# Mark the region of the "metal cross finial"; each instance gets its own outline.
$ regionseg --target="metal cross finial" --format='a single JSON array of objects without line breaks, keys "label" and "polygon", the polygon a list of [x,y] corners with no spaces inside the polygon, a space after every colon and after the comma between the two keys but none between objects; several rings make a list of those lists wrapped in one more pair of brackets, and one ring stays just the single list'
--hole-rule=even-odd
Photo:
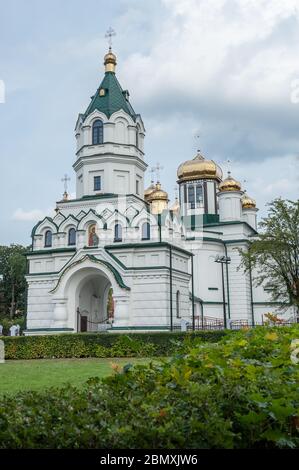
[{"label": "metal cross finial", "polygon": [[115,32],[110,26],[105,35],[105,38],[108,38],[109,49],[111,52],[112,46],[112,37],[117,35],[116,34]]},{"label": "metal cross finial", "polygon": [[64,183],[64,188],[66,194],[68,190],[68,182],[71,181],[71,177],[70,179],[66,173],[64,176],[65,177],[60,180]]},{"label": "metal cross finial", "polygon": [[178,199],[178,189],[177,184],[174,188],[175,198],[176,199]]},{"label": "metal cross finial", "polygon": [[160,171],[164,169],[164,167],[160,165],[160,163],[158,162],[155,169],[156,170],[156,174],[157,182],[160,182]]},{"label": "metal cross finial", "polygon": [[230,176],[231,173],[231,168],[230,163],[231,165],[231,160],[229,159],[226,160],[227,165],[227,169]]},{"label": "metal cross finial", "polygon": [[198,130],[194,136],[194,139],[196,139],[196,150],[199,154],[200,153],[199,144],[199,140],[201,136],[199,131]]},{"label": "metal cross finial", "polygon": [[151,173],[151,182],[153,185],[154,181],[154,175],[156,171],[156,168],[155,167],[151,167],[150,171]]}]

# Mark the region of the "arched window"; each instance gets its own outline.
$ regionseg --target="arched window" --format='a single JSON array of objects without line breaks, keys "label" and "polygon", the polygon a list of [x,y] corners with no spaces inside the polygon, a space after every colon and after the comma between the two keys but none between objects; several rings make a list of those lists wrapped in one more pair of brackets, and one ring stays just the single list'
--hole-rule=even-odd
[{"label": "arched window", "polygon": [[150,224],[148,222],[144,222],[146,223],[143,223],[142,228],[142,240],[149,240],[150,238]]},{"label": "arched window", "polygon": [[180,291],[177,291],[176,294],[176,317],[179,318],[180,318]]},{"label": "arched window", "polygon": [[114,241],[117,242],[121,242],[122,240],[122,227],[121,225],[117,223],[115,226],[114,231]]},{"label": "arched window", "polygon": [[52,247],[52,232],[49,230],[47,230],[45,234],[45,247]]},{"label": "arched window", "polygon": [[75,228],[71,228],[68,233],[68,244],[69,246],[73,246],[76,245],[76,232]]},{"label": "arched window", "polygon": [[102,121],[98,119],[99,120],[94,121],[92,129],[92,143],[93,145],[102,144],[103,142],[103,123]]}]

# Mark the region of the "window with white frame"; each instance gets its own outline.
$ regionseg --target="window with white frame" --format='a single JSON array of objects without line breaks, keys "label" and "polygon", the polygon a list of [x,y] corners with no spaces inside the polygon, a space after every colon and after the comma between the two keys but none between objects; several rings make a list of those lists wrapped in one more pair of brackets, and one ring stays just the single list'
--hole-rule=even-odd
[{"label": "window with white frame", "polygon": [[203,203],[203,187],[202,183],[196,182],[188,184],[187,189],[187,200],[189,209],[193,209],[197,208],[202,207]]}]

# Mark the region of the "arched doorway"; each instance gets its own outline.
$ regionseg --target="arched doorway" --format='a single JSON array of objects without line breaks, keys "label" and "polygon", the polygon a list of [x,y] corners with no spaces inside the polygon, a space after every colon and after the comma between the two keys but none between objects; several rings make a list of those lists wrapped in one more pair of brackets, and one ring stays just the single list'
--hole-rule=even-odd
[{"label": "arched doorway", "polygon": [[108,323],[108,298],[111,287],[111,283],[103,274],[97,273],[86,274],[86,275],[78,285],[76,292],[77,308],[76,310],[78,315],[77,324],[77,331],[98,331],[104,325]]},{"label": "arched doorway", "polygon": [[[128,325],[130,312],[130,288],[126,286],[120,274],[113,265],[105,261],[99,260],[92,256],[86,255],[78,260],[74,260],[72,264],[65,269],[53,290],[50,292],[54,295],[52,299],[53,305],[53,328],[67,328],[77,332],[83,329],[89,331],[98,331],[102,322],[106,323],[106,319],[109,318],[107,323],[116,327]],[[81,316],[86,317],[82,329],[81,320]]]},{"label": "arched doorway", "polygon": [[76,313],[75,324],[75,331],[81,332],[92,331],[98,331],[111,321],[108,317],[108,304],[109,292],[112,287],[110,280],[103,271],[94,267],[88,267],[77,270],[70,278],[66,287],[67,307],[68,311]]}]

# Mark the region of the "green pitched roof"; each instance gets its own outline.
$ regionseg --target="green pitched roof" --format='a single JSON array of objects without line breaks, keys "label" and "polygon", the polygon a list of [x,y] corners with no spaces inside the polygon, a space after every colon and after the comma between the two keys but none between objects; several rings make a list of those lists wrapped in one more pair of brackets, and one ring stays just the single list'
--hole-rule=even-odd
[{"label": "green pitched roof", "polygon": [[[135,121],[136,115],[131,105],[126,97],[126,92],[123,91],[115,75],[115,73],[111,72],[106,72],[103,80],[100,85],[85,113],[83,119],[85,120],[87,116],[91,114],[95,110],[102,112],[109,118],[113,113],[122,109],[131,116]],[[100,90],[102,89],[106,90],[104,96],[100,96]]]}]

